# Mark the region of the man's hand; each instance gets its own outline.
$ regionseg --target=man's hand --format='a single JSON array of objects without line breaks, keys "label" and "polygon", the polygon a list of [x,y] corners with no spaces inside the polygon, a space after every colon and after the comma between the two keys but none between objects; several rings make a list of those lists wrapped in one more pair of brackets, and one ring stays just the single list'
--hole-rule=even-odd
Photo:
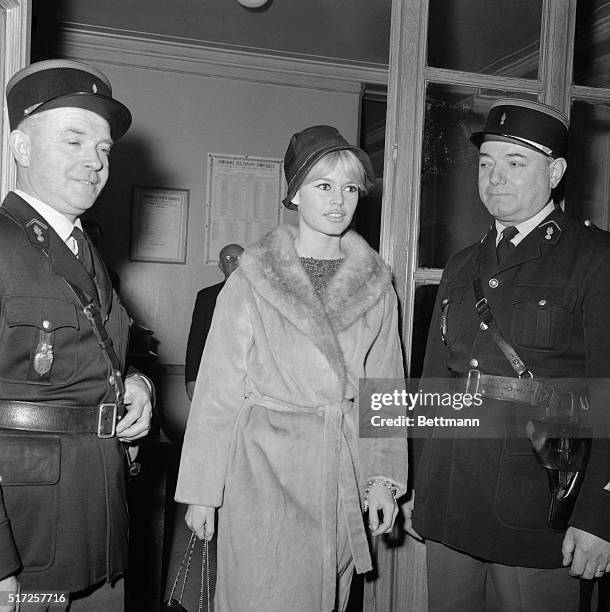
[{"label": "man's hand", "polygon": [[562,549],[564,566],[570,565],[570,575],[585,579],[601,578],[606,572],[610,572],[610,543],[595,535],[574,527],[569,527],[564,537]]},{"label": "man's hand", "polygon": [[[380,483],[372,485],[368,495],[368,526],[371,531],[371,535],[376,536],[381,534],[390,532],[393,526],[398,512],[398,508],[395,500],[388,487]],[[383,522],[379,524],[378,510],[382,510]]]},{"label": "man's hand", "polygon": [[403,514],[404,524],[403,528],[405,532],[406,532],[420,542],[424,540],[414,529],[412,525],[412,517],[414,506],[415,491],[413,491],[411,496],[409,500],[401,505],[401,509]]},{"label": "man's hand", "polygon": [[195,381],[190,381],[186,383],[186,391],[187,395],[189,398],[191,401],[194,393],[195,385]]},{"label": "man's hand", "polygon": [[[17,595],[19,592],[19,582],[15,576],[10,576],[1,580],[0,581],[0,593],[2,593],[3,601],[8,601],[4,598],[10,593]],[[16,604],[7,602],[7,605],[0,605],[0,612],[14,612],[17,608]]]},{"label": "man's hand", "polygon": [[197,536],[201,540],[205,538],[209,541],[213,538],[215,531],[214,521],[215,517],[215,508],[206,506],[196,505],[189,505],[185,517],[186,524]]},{"label": "man's hand", "polygon": [[151,425],[152,409],[151,397],[149,388],[145,381],[137,374],[128,377],[125,381],[125,395],[124,400],[126,405],[127,411],[123,418],[119,422],[116,429],[117,436],[121,442],[131,442],[147,435]]}]

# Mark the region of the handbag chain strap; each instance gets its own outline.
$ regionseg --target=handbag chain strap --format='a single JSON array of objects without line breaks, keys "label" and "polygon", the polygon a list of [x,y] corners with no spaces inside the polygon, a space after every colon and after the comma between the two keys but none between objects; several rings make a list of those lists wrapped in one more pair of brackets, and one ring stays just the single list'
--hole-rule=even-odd
[{"label": "handbag chain strap", "polygon": [[206,612],[209,612],[210,598],[210,586],[208,546],[208,542],[207,538],[204,538],[203,545],[202,570],[201,571],[201,582],[198,612],[202,612],[203,606],[204,578],[205,576],[206,590]]},{"label": "handbag chain strap", "polygon": [[[192,559],[192,555],[195,547],[197,538],[195,532],[191,532],[189,541],[171,590],[169,597],[170,601],[172,599],[185,563],[186,565],[179,598],[178,603],[182,604],[185,587]],[[207,538],[204,538],[203,543],[200,591],[198,605],[198,612],[202,612],[203,608],[204,583],[206,586],[206,612],[210,611],[210,582],[209,565],[208,542]]]}]

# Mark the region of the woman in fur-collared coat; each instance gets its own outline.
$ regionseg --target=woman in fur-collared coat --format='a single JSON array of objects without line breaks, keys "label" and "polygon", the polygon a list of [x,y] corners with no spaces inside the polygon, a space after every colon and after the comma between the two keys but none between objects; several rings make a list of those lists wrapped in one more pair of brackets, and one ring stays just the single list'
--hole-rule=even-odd
[{"label": "woman in fur-collared coat", "polygon": [[317,125],[293,136],[284,161],[289,193],[283,203],[299,212],[299,227],[279,226],[243,254],[240,266],[220,293],[199,371],[183,447],[176,500],[189,504],[186,521],[200,538],[214,535],[214,513],[218,510],[218,569],[215,605],[218,612],[344,611],[353,572],[369,572],[371,563],[362,513],[363,505],[369,505],[368,524],[373,536],[391,530],[397,511],[395,497],[405,492],[407,469],[406,439],[358,439],[358,378],[402,378],[403,372],[397,322],[397,303],[388,268],[362,238],[348,230],[360,193],[372,189],[374,175],[366,153],[348,144],[334,128]]}]

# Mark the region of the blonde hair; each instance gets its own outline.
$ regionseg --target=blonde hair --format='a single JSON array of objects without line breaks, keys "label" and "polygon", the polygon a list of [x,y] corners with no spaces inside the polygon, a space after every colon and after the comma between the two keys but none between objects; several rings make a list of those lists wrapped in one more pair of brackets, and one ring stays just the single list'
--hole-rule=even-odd
[{"label": "blonde hair", "polygon": [[349,150],[339,150],[329,152],[320,158],[312,167],[304,178],[299,186],[310,182],[322,176],[338,167],[342,169],[348,177],[356,183],[361,194],[365,191],[366,176],[366,172],[362,163],[355,153]]}]

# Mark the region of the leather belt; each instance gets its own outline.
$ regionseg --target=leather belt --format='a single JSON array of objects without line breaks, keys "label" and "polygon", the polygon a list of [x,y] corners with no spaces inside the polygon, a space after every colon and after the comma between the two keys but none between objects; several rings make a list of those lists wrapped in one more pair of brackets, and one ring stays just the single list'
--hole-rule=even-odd
[{"label": "leather belt", "polygon": [[465,392],[473,395],[477,393],[487,398],[527,404],[531,406],[546,407],[554,406],[560,399],[561,393],[552,387],[532,378],[522,378],[499,376],[485,374],[473,368],[467,375]]},{"label": "leather belt", "polygon": [[91,407],[82,407],[61,405],[49,403],[39,403],[16,401],[0,401],[0,428],[57,433],[94,433],[100,438],[113,438],[116,433],[116,423],[125,415],[125,405],[113,403],[104,403]]}]

